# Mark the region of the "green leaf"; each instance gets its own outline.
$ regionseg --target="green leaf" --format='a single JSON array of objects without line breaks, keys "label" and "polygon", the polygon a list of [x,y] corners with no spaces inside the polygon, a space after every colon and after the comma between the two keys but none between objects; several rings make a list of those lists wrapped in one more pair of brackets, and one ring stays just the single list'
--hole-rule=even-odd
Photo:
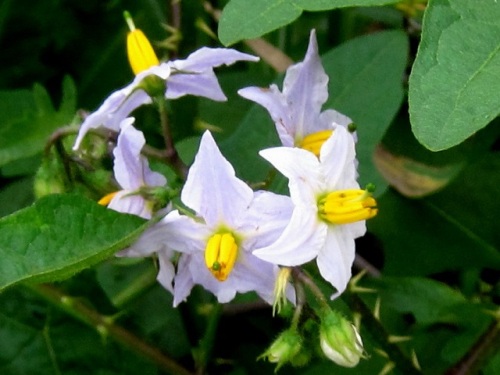
[{"label": "green leaf", "polygon": [[[359,170],[362,185],[371,182],[377,185],[377,195],[388,185],[373,165],[372,156],[375,149],[399,108],[403,97],[401,78],[406,63],[407,51],[407,40],[404,33],[396,31],[389,31],[361,37],[348,42],[332,50],[324,55],[322,61],[329,78],[329,99],[323,109],[333,108],[351,117],[358,127],[358,139],[357,148],[360,165]],[[226,156],[230,158],[240,177],[255,182],[263,180],[270,166],[257,154],[259,150],[279,144],[274,124],[264,109],[255,106],[250,111],[233,135],[222,144]]]},{"label": "green leaf", "polygon": [[9,286],[22,281],[30,281],[37,282],[59,280],[66,278],[101,261],[131,243],[147,226],[144,220],[135,216],[122,214],[107,209],[88,199],[74,195],[51,195],[41,199],[32,206],[0,219],[0,256],[2,260],[0,264],[0,291]]},{"label": "green leaf", "polygon": [[413,131],[418,140],[430,150],[439,151],[458,144],[485,126],[500,113],[500,90],[500,28],[500,8],[495,1],[482,2],[480,6],[468,0],[436,0],[430,2],[424,18],[422,38],[410,79],[409,95],[410,113]]},{"label": "green leaf", "polygon": [[321,11],[344,7],[367,6],[384,5],[398,2],[396,0],[255,0],[251,1],[243,0],[232,0],[223,10],[219,24],[218,34],[222,43],[227,46],[244,39],[249,39],[256,38],[290,23],[299,17],[303,11]]},{"label": "green leaf", "polygon": [[384,275],[426,275],[445,271],[481,268],[500,269],[500,238],[496,217],[500,207],[500,202],[491,198],[500,195],[500,183],[498,175],[490,172],[500,168],[500,156],[495,153],[487,155],[477,162],[468,166],[459,177],[439,193],[421,200],[412,200],[404,198],[393,191],[388,191],[378,200],[379,214],[368,222],[368,227],[382,242],[385,255]]},{"label": "green leaf", "polygon": [[66,78],[63,82],[63,96],[59,110],[54,109],[47,91],[42,86],[35,84],[31,92],[27,90],[5,91],[0,92],[0,167],[10,162],[29,157],[41,152],[53,131],[60,127],[68,124],[72,119],[76,111],[76,88],[71,78]]}]

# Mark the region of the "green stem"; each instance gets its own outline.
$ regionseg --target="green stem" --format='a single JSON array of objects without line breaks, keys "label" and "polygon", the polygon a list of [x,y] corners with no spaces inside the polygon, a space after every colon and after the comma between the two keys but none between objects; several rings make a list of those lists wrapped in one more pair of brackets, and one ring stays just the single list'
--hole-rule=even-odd
[{"label": "green stem", "polygon": [[382,324],[374,316],[366,304],[356,294],[346,291],[343,295],[343,300],[347,303],[351,310],[360,313],[362,317],[363,325],[368,331],[374,340],[388,356],[395,365],[398,372],[407,375],[414,375],[421,374],[420,370],[416,369],[410,359],[409,360],[398,345],[389,342],[389,336]]},{"label": "green stem", "polygon": [[158,107],[160,115],[161,126],[165,145],[166,149],[166,159],[168,163],[172,166],[179,176],[184,180],[186,179],[187,175],[188,168],[187,167],[180,158],[175,147],[172,136],[168,119],[167,103],[163,96],[157,98]]},{"label": "green stem", "polygon": [[222,305],[217,303],[212,306],[208,318],[207,325],[204,336],[200,341],[195,353],[196,371],[196,375],[200,375],[204,374],[209,360],[212,352],[219,321],[221,316],[222,310]]},{"label": "green stem", "polygon": [[328,301],[318,286],[314,282],[309,275],[306,274],[302,269],[298,267],[294,267],[292,270],[292,275],[295,280],[298,280],[308,287],[310,291],[315,297],[322,307],[325,307],[329,309]]},{"label": "green stem", "polygon": [[295,279],[295,283],[294,283],[296,295],[297,304],[292,319],[291,325],[291,329],[296,330],[297,330],[298,326],[306,300],[304,288],[304,284],[299,279]]},{"label": "green stem", "polygon": [[95,311],[76,299],[65,295],[55,287],[48,285],[41,284],[39,285],[26,285],[28,289],[37,295],[74,318],[93,328],[100,334],[106,334],[117,342],[124,346],[141,355],[145,358],[156,364],[159,368],[168,373],[176,375],[193,375],[192,373],[164,354],[156,348],[152,347],[140,338],[121,327],[113,323],[112,319],[102,315]]}]

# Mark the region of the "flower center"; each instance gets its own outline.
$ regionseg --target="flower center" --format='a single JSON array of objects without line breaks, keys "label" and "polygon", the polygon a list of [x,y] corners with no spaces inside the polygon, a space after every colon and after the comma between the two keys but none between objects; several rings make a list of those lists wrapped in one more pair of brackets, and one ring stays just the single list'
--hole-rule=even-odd
[{"label": "flower center", "polygon": [[224,233],[217,233],[210,237],[207,243],[205,251],[205,262],[208,269],[218,281],[225,281],[229,275],[233,268],[238,254],[238,246],[235,239],[231,233],[226,232]]},{"label": "flower center", "polygon": [[136,29],[131,17],[129,13],[125,11],[124,15],[127,23],[130,29],[130,31],[127,36],[127,52],[130,65],[135,75],[154,66],[159,65],[159,61],[148,39],[140,29]]},{"label": "flower center", "polygon": [[111,201],[115,196],[118,192],[117,190],[116,192],[114,192],[107,194],[98,201],[98,204],[105,206],[109,205],[109,204]]},{"label": "flower center", "polygon": [[318,201],[318,210],[320,218],[332,224],[346,224],[369,219],[375,216],[378,212],[375,199],[371,195],[370,191],[358,189],[351,190],[343,190],[329,193]]},{"label": "flower center", "polygon": [[324,143],[332,134],[334,130],[322,130],[324,131],[319,131],[308,135],[304,137],[299,146],[300,147],[311,152],[319,158],[321,148]]}]

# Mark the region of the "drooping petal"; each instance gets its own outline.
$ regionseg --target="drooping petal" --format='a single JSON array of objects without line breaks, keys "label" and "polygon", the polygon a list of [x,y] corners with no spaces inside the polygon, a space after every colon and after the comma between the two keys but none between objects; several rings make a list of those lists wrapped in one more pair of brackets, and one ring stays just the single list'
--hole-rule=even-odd
[{"label": "drooping petal", "polygon": [[152,208],[149,202],[145,200],[142,196],[136,194],[136,192],[128,190],[121,190],[115,195],[108,205],[108,208],[114,210],[118,212],[132,214],[146,219],[150,219],[152,215]]},{"label": "drooping petal", "polygon": [[235,228],[239,226],[239,219],[245,212],[253,198],[253,191],[242,181],[238,179],[232,166],[222,155],[209,131],[205,131],[202,137],[199,149],[194,162],[189,171],[187,179],[181,194],[182,201],[204,219],[207,225],[212,227],[222,223]]},{"label": "drooping petal", "polygon": [[322,106],[326,101],[328,97],[328,91],[327,87],[329,79],[325,72],[320,60],[318,50],[315,31],[311,30],[309,44],[304,61],[288,68],[283,86],[283,93],[286,98],[288,106],[292,112],[292,118],[295,124],[295,140],[301,139],[306,135],[316,132],[322,129],[317,129],[318,118]]},{"label": "drooping petal", "polygon": [[279,136],[283,146],[290,147],[294,147],[294,123],[292,122],[290,109],[287,104],[286,99],[276,85],[272,84],[269,88],[251,87],[247,87],[239,90],[238,94],[245,98],[255,102],[266,108],[275,124]]},{"label": "drooping petal", "polygon": [[177,267],[177,273],[174,279],[174,297],[173,306],[176,307],[182,302],[186,300],[195,284],[190,271],[189,267],[192,262],[193,256],[188,254],[183,254],[179,259]]},{"label": "drooping petal", "polygon": [[303,264],[315,258],[323,245],[326,238],[327,225],[318,219],[316,210],[310,208],[296,207],[293,213],[289,223],[281,235],[275,242],[268,246],[260,249],[256,249],[253,253],[256,257],[275,264],[287,266],[294,266]]},{"label": "drooping petal", "polygon": [[295,205],[308,206],[316,206],[316,199],[317,194],[323,192],[324,188],[321,176],[320,164],[317,158],[310,152],[299,148],[281,147],[260,150],[259,154],[267,160],[278,170],[289,179],[289,185],[290,195]]},{"label": "drooping petal", "polygon": [[214,48],[202,47],[188,56],[185,60],[176,60],[168,63],[173,70],[192,72],[199,72],[211,69],[223,65],[230,65],[238,61],[252,61],[254,62],[259,61],[258,57],[240,52],[233,49],[221,48]]},{"label": "drooping petal", "polygon": [[173,251],[163,251],[158,253],[159,271],[157,277],[158,282],[166,289],[172,293],[174,293],[174,291],[172,283],[175,276],[175,268],[172,262]]},{"label": "drooping petal", "polygon": [[152,255],[153,253],[164,252],[171,252],[170,248],[167,246],[168,242],[168,237],[165,236],[165,227],[161,221],[160,221],[146,229],[134,243],[127,248],[115,254],[120,257],[142,257]]},{"label": "drooping petal", "polygon": [[247,212],[245,224],[237,229],[246,239],[245,243],[250,249],[261,248],[267,246],[276,241],[290,221],[294,206],[290,198],[287,196],[280,195],[265,191],[258,191],[254,193],[254,198]]},{"label": "drooping petal", "polygon": [[343,126],[338,126],[330,137],[323,145],[320,153],[321,169],[324,180],[328,189],[331,190],[354,189],[359,188],[356,178],[355,149],[354,139]]},{"label": "drooping petal", "polygon": [[111,94],[96,111],[90,114],[84,121],[81,126],[73,148],[74,151],[79,148],[83,138],[90,129],[96,129],[102,127],[118,132],[120,129],[120,124],[133,110],[142,105],[151,103],[151,99],[144,91],[140,90],[133,91],[136,84],[131,84]]},{"label": "drooping petal", "polygon": [[332,299],[338,297],[346,288],[352,274],[351,269],[355,254],[355,245],[354,240],[350,234],[345,230],[345,226],[341,225],[337,226],[329,226],[324,245],[319,252],[317,259],[318,268],[322,277],[333,285],[337,289],[336,293],[332,295]]}]

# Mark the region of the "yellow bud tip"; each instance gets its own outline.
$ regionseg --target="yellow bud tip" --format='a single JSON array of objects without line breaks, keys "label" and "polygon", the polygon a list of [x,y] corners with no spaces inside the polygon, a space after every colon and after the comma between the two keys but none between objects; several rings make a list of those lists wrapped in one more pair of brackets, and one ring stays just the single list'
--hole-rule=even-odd
[{"label": "yellow bud tip", "polygon": [[324,131],[319,131],[308,135],[304,137],[302,141],[300,142],[299,147],[311,152],[319,158],[321,148],[324,143],[332,134],[334,130],[322,130]]},{"label": "yellow bud tip", "polygon": [[205,253],[205,263],[207,268],[218,281],[225,281],[231,272],[237,259],[238,251],[238,246],[235,239],[231,233],[226,232],[224,233],[217,233],[211,236],[207,242]]},{"label": "yellow bud tip", "polygon": [[128,25],[130,29],[130,31],[127,36],[127,54],[130,65],[135,75],[154,66],[159,65],[159,61],[150,42],[142,31],[136,28],[128,12],[127,13],[130,18],[129,18],[124,14]]},{"label": "yellow bud tip", "polygon": [[109,204],[111,201],[115,196],[118,192],[118,191],[107,194],[98,201],[98,204],[105,206],[109,205]]},{"label": "yellow bud tip", "polygon": [[378,210],[376,206],[376,201],[371,195],[371,190],[365,190],[355,189],[353,190],[345,190],[333,192],[319,200],[318,207],[318,211],[321,218],[326,221],[333,224],[346,224],[369,219],[373,217],[377,214]]}]

